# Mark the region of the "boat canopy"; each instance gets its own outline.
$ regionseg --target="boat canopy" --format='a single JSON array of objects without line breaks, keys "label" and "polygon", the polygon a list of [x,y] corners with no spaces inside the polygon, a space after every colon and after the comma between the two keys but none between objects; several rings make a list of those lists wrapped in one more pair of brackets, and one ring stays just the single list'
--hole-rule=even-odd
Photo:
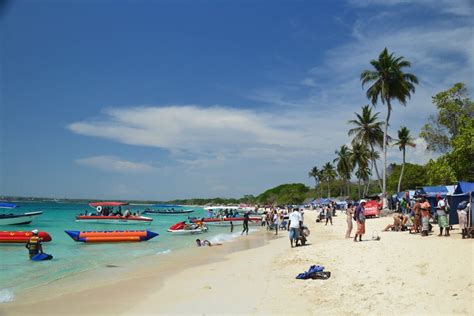
[{"label": "boat canopy", "polygon": [[18,205],[6,202],[0,202],[0,208],[4,208],[9,209],[20,207]]},{"label": "boat canopy", "polygon": [[151,206],[154,207],[169,208],[174,207],[181,207],[180,205],[172,204],[155,204]]},{"label": "boat canopy", "polygon": [[111,206],[113,207],[127,205],[130,203],[124,202],[114,202],[111,201],[107,202],[92,202],[88,204],[92,207],[103,206]]}]

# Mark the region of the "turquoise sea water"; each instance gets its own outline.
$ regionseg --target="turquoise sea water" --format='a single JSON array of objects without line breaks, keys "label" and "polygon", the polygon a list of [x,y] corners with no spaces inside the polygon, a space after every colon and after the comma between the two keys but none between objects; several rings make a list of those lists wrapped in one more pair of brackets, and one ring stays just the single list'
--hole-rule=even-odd
[{"label": "turquoise sea water", "polygon": [[[39,210],[44,212],[27,225],[16,225],[0,226],[0,231],[25,231],[35,229],[48,232],[52,237],[52,242],[43,243],[44,252],[54,255],[54,260],[43,262],[31,262],[28,257],[28,252],[23,244],[0,244],[0,303],[13,300],[16,295],[26,289],[34,287],[81,272],[102,267],[108,264],[119,264],[142,256],[159,255],[187,247],[195,247],[195,238],[208,239],[215,242],[229,240],[237,237],[240,226],[236,224],[235,231],[232,235],[229,227],[210,227],[207,233],[196,235],[175,235],[166,232],[167,228],[177,222],[187,219],[187,215],[144,215],[155,219],[150,225],[131,225],[80,223],[75,222],[75,216],[87,210],[90,212],[94,210],[86,204],[40,203],[25,204],[13,211],[4,211],[4,213],[20,213]],[[63,230],[134,230],[137,229],[147,229],[160,234],[156,237],[146,242],[126,243],[116,243],[86,244],[73,241]],[[201,208],[191,207],[196,210],[189,215],[198,217],[205,216],[205,211]],[[131,205],[130,209],[143,211],[148,205]]]}]

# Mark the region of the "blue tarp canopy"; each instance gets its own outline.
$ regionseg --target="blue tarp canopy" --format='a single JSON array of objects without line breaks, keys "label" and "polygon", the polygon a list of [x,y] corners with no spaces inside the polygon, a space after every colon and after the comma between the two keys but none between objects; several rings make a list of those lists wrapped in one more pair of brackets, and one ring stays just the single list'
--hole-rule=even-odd
[{"label": "blue tarp canopy", "polygon": [[328,204],[332,201],[332,200],[328,198],[324,199],[326,198],[321,198],[318,202],[318,203],[323,205]]},{"label": "blue tarp canopy", "polygon": [[5,208],[9,209],[18,207],[18,205],[6,202],[0,202],[0,208]]},{"label": "blue tarp canopy", "polygon": [[468,182],[459,182],[454,192],[454,194],[460,194],[465,193],[474,192],[474,183]]},{"label": "blue tarp canopy", "polygon": [[428,196],[436,196],[436,194],[439,194],[444,197],[448,192],[447,188],[444,186],[425,186],[427,187],[422,187],[422,193],[426,194]]},{"label": "blue tarp canopy", "polygon": [[151,206],[154,207],[169,208],[174,207],[172,208],[177,207],[181,207],[180,205],[172,204],[155,204]]}]

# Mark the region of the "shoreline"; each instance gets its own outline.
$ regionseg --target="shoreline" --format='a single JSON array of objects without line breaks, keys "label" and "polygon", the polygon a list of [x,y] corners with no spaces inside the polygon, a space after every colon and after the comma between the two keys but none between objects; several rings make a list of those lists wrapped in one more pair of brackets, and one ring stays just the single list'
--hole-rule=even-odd
[{"label": "shoreline", "polygon": [[[149,255],[138,258],[134,258],[128,263],[117,265],[106,265],[100,269],[90,270],[73,274],[65,278],[51,281],[45,284],[30,288],[15,296],[15,300],[0,304],[0,315],[28,315],[30,309],[36,310],[37,307],[43,307],[48,304],[56,305],[60,301],[64,300],[74,302],[74,297],[91,292],[104,292],[111,293],[115,291],[111,288],[132,281],[149,282],[148,278],[154,278],[153,287],[159,286],[163,279],[181,270],[225,260],[226,256],[232,253],[263,246],[273,238],[260,229],[251,233],[244,238],[240,237],[224,243],[220,246],[206,247],[185,248],[154,255]],[[47,313],[60,313],[54,309]],[[196,237],[205,238],[205,235],[196,235]],[[143,295],[139,294],[135,299],[139,299]],[[131,292],[132,297],[136,296]],[[69,313],[71,311],[63,311]]]},{"label": "shoreline", "polygon": [[[159,268],[147,265],[149,270],[132,271],[129,278],[64,294],[48,300],[27,304],[11,304],[1,315],[24,315],[42,313],[51,315],[60,313],[101,315],[108,314],[137,315],[161,314],[212,315],[235,314],[278,315],[361,314],[442,314],[473,315],[474,309],[472,299],[474,292],[474,245],[472,240],[461,240],[458,229],[448,238],[435,236],[423,237],[402,232],[380,232],[393,219],[389,217],[367,220],[367,233],[359,244],[344,238],[347,217],[339,211],[333,226],[315,222],[316,212],[305,211],[305,223],[311,231],[307,246],[290,249],[287,231],[280,231],[275,239],[274,232],[260,231],[222,246],[207,248],[187,249],[182,263],[171,260],[168,265],[160,264]],[[296,275],[307,270],[313,264],[321,265],[333,274],[329,280],[295,280]],[[381,241],[371,241],[372,231],[378,231]],[[119,268],[108,270],[116,272]],[[234,247],[242,247],[235,251]]]}]

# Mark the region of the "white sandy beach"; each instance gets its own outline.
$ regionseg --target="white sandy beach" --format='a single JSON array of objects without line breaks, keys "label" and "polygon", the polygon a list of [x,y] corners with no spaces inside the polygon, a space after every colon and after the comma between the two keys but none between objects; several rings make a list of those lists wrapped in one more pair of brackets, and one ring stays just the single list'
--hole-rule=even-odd
[{"label": "white sandy beach", "polygon": [[[117,281],[110,277],[107,282],[95,283],[92,278],[68,280],[60,288],[67,293],[53,293],[58,287],[53,283],[40,290],[47,290],[51,298],[43,301],[37,296],[23,303],[18,301],[0,306],[1,315],[63,314],[74,315],[148,315],[158,314],[177,315],[223,315],[227,314],[258,315],[292,315],[349,314],[353,315],[372,314],[380,315],[395,314],[445,314],[474,315],[474,244],[472,239],[462,240],[458,230],[453,231],[450,238],[433,235],[424,238],[404,232],[380,232],[393,219],[385,218],[367,220],[367,234],[364,242],[358,243],[344,239],[345,227],[345,215],[338,213],[333,226],[315,223],[315,212],[305,211],[305,224],[310,227],[309,245],[291,249],[286,231],[281,231],[278,239],[270,238],[262,244],[263,236],[272,233],[264,231],[243,237],[237,241],[217,247],[189,249],[188,255],[179,257],[182,262],[170,261],[156,267],[151,260],[127,278]],[[296,280],[295,276],[314,264],[323,265],[333,275],[327,280]],[[373,230],[379,231],[381,241],[370,241]],[[228,252],[232,249],[246,249]]]}]

